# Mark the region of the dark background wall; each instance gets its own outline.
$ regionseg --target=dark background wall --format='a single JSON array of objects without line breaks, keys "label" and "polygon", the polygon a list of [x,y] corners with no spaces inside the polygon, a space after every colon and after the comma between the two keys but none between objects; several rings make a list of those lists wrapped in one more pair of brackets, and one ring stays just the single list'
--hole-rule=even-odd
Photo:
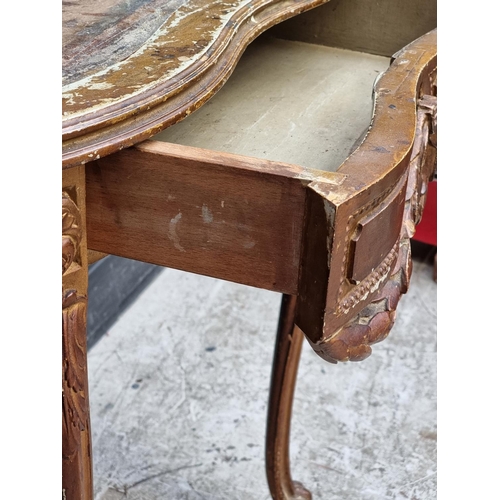
[{"label": "dark background wall", "polygon": [[100,339],[124,311],[134,302],[137,297],[154,279],[162,271],[162,267],[122,258],[115,256],[108,256],[89,267],[88,305],[87,328],[87,346],[89,350]]}]

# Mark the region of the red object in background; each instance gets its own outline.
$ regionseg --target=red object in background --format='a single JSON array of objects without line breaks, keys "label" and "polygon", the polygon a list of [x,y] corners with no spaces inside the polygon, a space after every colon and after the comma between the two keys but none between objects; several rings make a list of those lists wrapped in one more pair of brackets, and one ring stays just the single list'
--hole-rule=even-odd
[{"label": "red object in background", "polygon": [[428,184],[428,190],[426,202],[420,223],[416,227],[416,232],[413,239],[430,245],[437,246],[437,181],[433,181]]}]

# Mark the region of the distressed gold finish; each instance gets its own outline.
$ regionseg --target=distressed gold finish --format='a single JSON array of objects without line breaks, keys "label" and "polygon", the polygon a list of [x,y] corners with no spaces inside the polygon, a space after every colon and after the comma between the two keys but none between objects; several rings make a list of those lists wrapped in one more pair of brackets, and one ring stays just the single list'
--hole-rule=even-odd
[{"label": "distressed gold finish", "polygon": [[86,354],[86,309],[87,301],[85,296],[79,296],[76,290],[68,290],[63,295],[63,380],[62,431],[63,449],[63,490],[67,499],[80,499],[85,500],[92,497],[91,443]]},{"label": "distressed gold finish", "polygon": [[62,194],[62,274],[64,275],[76,258],[79,249],[82,236],[81,217],[80,212],[68,193],[63,191]]},{"label": "distressed gold finish", "polygon": [[[220,0],[208,3],[201,0],[189,0],[184,2],[138,50],[123,60],[63,86],[63,168],[85,163],[142,141],[184,118],[203,104],[223,85],[232,72],[243,51],[254,38],[273,25],[325,2],[327,0],[260,0],[224,2]],[[109,43],[114,38],[110,35],[102,44]]]},{"label": "distressed gold finish", "polygon": [[[371,352],[369,345],[384,339],[393,324],[398,297],[405,292],[411,269],[409,241],[423,203],[427,184],[435,166],[436,125],[435,97],[427,97],[426,91],[436,93],[436,30],[417,40],[399,52],[388,70],[379,80],[375,90],[375,111],[371,126],[363,142],[337,171],[347,176],[340,189],[334,189],[324,182],[311,182],[308,187],[307,225],[309,234],[305,236],[302,273],[299,282],[299,295],[297,324],[305,333],[313,349],[325,359],[332,362],[365,359]],[[384,224],[383,207],[399,199],[406,202],[397,211],[403,216],[389,225]],[[373,227],[369,237],[353,246],[367,217]],[[357,262],[372,261],[375,267],[359,268],[359,272],[353,280],[353,265]],[[374,255],[374,249],[379,246],[377,239],[384,239],[385,248],[392,248],[386,255]]]},{"label": "distressed gold finish", "polygon": [[427,184],[434,176],[436,165],[437,121],[437,106],[435,96],[424,95],[419,101],[417,111],[417,122],[408,175],[408,181],[396,262],[389,279],[368,305],[352,320],[327,339],[311,346],[322,357],[329,361],[361,361],[371,354],[370,345],[381,341],[386,338],[395,321],[397,306],[401,296],[408,288],[412,270],[410,239],[415,234],[415,226],[420,220],[424,204]]},{"label": "distressed gold finish", "polygon": [[77,167],[63,172],[62,213],[62,271],[63,275],[62,286],[62,480],[63,498],[70,500],[88,500],[92,498],[92,465],[90,421],[87,374],[86,343],[87,273],[87,259],[85,209],[85,173],[83,167]]}]

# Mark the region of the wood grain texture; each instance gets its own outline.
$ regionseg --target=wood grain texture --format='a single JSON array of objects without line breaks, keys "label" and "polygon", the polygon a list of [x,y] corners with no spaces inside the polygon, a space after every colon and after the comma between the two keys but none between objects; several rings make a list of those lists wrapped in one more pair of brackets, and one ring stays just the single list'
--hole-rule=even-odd
[{"label": "wood grain texture", "polygon": [[[76,81],[71,81],[63,86],[63,168],[91,161],[148,138],[190,114],[212,96],[225,82],[233,70],[241,54],[251,41],[270,26],[321,4],[326,0],[235,0],[228,2],[217,0],[208,3],[201,0],[190,0],[184,2],[141,47],[128,57],[97,72],[88,74]],[[103,40],[103,47],[107,47],[114,39],[111,35]],[[147,10],[139,11],[148,16]],[[94,49],[104,50],[99,45]]]},{"label": "wood grain texture", "polygon": [[[297,293],[305,202],[305,187],[312,177],[321,177],[322,173],[290,165],[154,141],[148,142],[87,165],[87,211],[89,247],[94,250],[291,294]],[[332,173],[325,173],[334,185],[342,176]]]}]

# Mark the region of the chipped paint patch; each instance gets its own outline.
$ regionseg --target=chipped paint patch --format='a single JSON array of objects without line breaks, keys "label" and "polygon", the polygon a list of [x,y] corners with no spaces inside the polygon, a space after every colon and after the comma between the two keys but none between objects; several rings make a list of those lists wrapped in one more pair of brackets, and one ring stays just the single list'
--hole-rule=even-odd
[{"label": "chipped paint patch", "polygon": [[[163,24],[141,47],[128,57],[107,67],[88,74],[76,81],[63,85],[63,91],[70,100],[63,103],[63,116],[73,118],[103,109],[109,105],[127,100],[165,84],[169,80],[200,60],[204,62],[209,59],[207,52],[213,50],[213,45],[235,14],[246,6],[252,4],[252,0],[235,0],[225,3],[214,2],[197,6],[198,0],[185,4],[173,13]],[[210,27],[204,27],[204,43],[198,47],[198,52],[187,56],[183,54],[176,57],[176,64],[170,57],[158,58],[157,53],[172,55],[181,50],[184,46],[176,35],[177,29],[181,32],[192,29],[192,20],[204,12],[210,12]],[[140,72],[148,71],[144,68],[155,68],[154,76],[143,76],[152,80],[148,82],[142,79],[142,84],[138,86],[130,84],[131,78],[124,80],[116,76],[125,74],[134,75],[137,81],[141,81]],[[98,92],[107,88],[99,87],[102,83],[111,85],[114,89],[113,95]],[[73,93],[78,89],[82,94]],[[75,99],[76,95],[82,98]]]},{"label": "chipped paint patch", "polygon": [[398,244],[396,245],[379,267],[372,272],[364,281],[357,285],[357,287],[346,296],[338,306],[337,311],[338,313],[340,311],[347,315],[353,307],[367,299],[369,295],[377,291],[381,285],[385,283],[391,272],[391,264],[396,258],[396,248]]},{"label": "chipped paint patch", "polygon": [[317,170],[308,169],[304,167],[299,173],[295,175],[295,178],[301,180],[321,182],[337,186],[340,186],[345,180],[347,176],[344,174],[339,174],[335,172],[328,172]]},{"label": "chipped paint patch", "polygon": [[[375,291],[379,289],[380,285],[385,281],[389,274],[389,271],[383,275],[375,282],[373,286],[366,290],[364,294],[361,296],[356,304],[362,302],[367,299],[369,295],[374,293]],[[343,310],[344,314],[347,314],[351,309],[352,308],[347,308],[349,309]]]},{"label": "chipped paint patch", "polygon": [[337,205],[339,205],[344,202],[355,192],[355,189],[351,187],[345,187],[341,190],[335,188],[341,184],[348,177],[343,174],[343,179],[338,185],[331,182],[314,182],[310,187],[316,192],[331,203]]},{"label": "chipped paint patch", "polygon": [[247,249],[250,249],[254,247],[256,243],[255,241],[249,238],[243,243],[243,247]]},{"label": "chipped paint patch", "polygon": [[204,222],[207,223],[212,223],[213,221],[213,215],[209,208],[208,208],[206,204],[203,204],[202,209],[202,217]]},{"label": "chipped paint patch", "polygon": [[172,218],[169,224],[169,228],[168,235],[169,238],[173,243],[176,249],[180,251],[185,252],[185,250],[180,243],[180,241],[179,237],[177,233],[177,225],[181,219],[182,217],[182,213],[180,212],[173,218]]},{"label": "chipped paint patch", "polygon": [[[70,106],[75,105],[75,103],[74,98],[76,94],[70,93],[63,93],[62,95],[62,99],[67,101],[66,102],[65,105]],[[69,114],[68,110],[63,113],[65,115]]]},{"label": "chipped paint patch", "polygon": [[106,89],[113,88],[114,85],[111,83],[105,82],[101,82],[99,83],[94,83],[89,86],[88,87],[89,90],[104,90]]}]

